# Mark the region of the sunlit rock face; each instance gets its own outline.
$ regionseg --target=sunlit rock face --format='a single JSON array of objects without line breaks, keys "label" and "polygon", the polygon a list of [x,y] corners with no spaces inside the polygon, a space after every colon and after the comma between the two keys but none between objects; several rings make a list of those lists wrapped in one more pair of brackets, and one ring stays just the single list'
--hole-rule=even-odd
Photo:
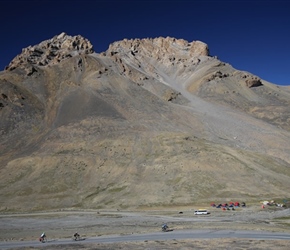
[{"label": "sunlit rock face", "polygon": [[63,32],[59,35],[54,37],[51,39],[44,41],[37,45],[28,47],[23,49],[21,54],[15,57],[11,62],[6,68],[6,70],[12,70],[18,67],[25,67],[27,64],[43,66],[56,64],[60,62],[65,59],[78,55],[83,54],[89,54],[94,52],[92,44],[86,39],[79,35],[77,36],[70,36]]}]

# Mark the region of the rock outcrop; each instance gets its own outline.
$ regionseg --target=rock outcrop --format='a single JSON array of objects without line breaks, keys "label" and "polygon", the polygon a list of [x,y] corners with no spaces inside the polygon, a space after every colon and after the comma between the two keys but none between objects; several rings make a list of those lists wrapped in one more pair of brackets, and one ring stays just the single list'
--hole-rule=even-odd
[{"label": "rock outcrop", "polygon": [[178,57],[182,55],[185,58],[191,58],[196,57],[201,55],[208,56],[209,54],[209,50],[207,44],[200,41],[195,41],[189,42],[182,39],[178,39],[170,37],[158,37],[160,38],[129,39],[131,40],[126,39],[112,43],[109,47],[107,52],[113,55],[122,52],[128,52],[134,55],[141,52],[150,57],[157,58],[168,59],[172,62],[180,58],[174,58],[175,54]]},{"label": "rock outcrop", "polygon": [[18,67],[23,68],[31,66],[27,72],[28,75],[34,74],[33,73],[38,70],[32,66],[34,65],[39,66],[43,66],[52,65],[60,62],[68,58],[70,58],[79,54],[89,54],[94,52],[92,43],[85,38],[79,35],[75,36],[70,36],[63,32],[59,35],[56,36],[51,39],[44,41],[37,45],[28,47],[23,49],[21,54],[15,57],[5,69],[11,71]]}]

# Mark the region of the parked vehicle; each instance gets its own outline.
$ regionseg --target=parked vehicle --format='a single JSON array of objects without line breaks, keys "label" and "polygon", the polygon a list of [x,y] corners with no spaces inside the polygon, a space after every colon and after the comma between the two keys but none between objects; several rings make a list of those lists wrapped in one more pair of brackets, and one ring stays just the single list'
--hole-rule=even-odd
[{"label": "parked vehicle", "polygon": [[205,209],[197,209],[199,210],[195,210],[194,213],[196,215],[200,215],[211,214]]}]

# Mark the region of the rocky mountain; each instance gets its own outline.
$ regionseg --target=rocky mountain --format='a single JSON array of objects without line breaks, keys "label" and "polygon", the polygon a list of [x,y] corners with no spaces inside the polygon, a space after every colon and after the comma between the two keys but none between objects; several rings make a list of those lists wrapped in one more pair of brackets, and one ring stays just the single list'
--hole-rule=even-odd
[{"label": "rocky mountain", "polygon": [[115,42],[104,52],[95,54],[92,44],[81,36],[71,36],[63,33],[37,45],[23,49],[22,53],[14,58],[0,75],[0,211],[25,211],[68,208],[123,209],[166,206],[189,205],[214,201],[234,200],[255,201],[262,199],[284,198],[289,196],[290,178],[290,89],[270,83],[248,72],[238,70],[210,55],[208,45],[199,41],[190,42],[169,37],[124,40]]}]

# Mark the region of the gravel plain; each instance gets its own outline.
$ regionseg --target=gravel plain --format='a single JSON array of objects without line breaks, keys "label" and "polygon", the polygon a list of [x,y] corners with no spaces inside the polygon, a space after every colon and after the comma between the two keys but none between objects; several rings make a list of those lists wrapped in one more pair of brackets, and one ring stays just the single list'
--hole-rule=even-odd
[{"label": "gravel plain", "polygon": [[[40,213],[4,214],[0,215],[1,228],[0,229],[1,241],[14,241],[37,240],[40,234],[44,231],[49,240],[53,240],[71,238],[74,232],[78,231],[81,237],[85,238],[108,235],[118,235],[159,232],[163,223],[167,223],[171,230],[196,229],[196,230],[205,229],[253,230],[264,231],[290,233],[290,208],[265,207],[263,210],[260,205],[252,205],[244,208],[238,208],[224,211],[220,209],[208,207],[210,214],[206,215],[194,215],[194,208],[184,207],[174,207],[166,209],[151,209],[131,211],[78,210],[49,211]],[[55,246],[44,245],[39,248],[52,249],[177,249],[275,249],[289,249],[289,241],[285,240],[264,240],[230,239],[207,239],[193,240],[181,240],[134,242],[130,242],[106,244],[78,244],[64,246],[53,245]],[[37,249],[35,248],[17,248],[20,249]]]}]

